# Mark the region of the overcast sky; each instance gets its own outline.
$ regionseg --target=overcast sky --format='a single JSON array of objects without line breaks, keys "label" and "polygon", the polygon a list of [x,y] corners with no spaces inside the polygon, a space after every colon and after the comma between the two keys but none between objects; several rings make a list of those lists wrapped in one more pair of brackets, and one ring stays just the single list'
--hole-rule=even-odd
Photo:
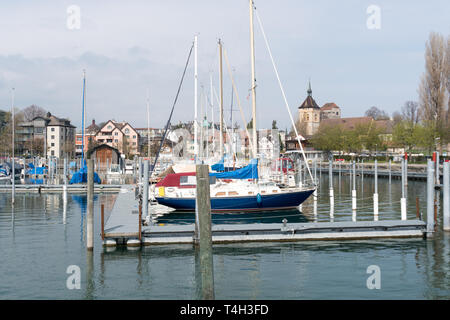
[{"label": "overcast sky", "polygon": [[[21,108],[34,103],[61,117],[69,117],[75,126],[81,126],[82,70],[87,69],[87,121],[125,120],[136,127],[147,127],[146,100],[148,87],[150,94],[150,126],[162,127],[168,118],[187,56],[195,34],[199,35],[199,86],[203,85],[209,95],[209,75],[212,71],[214,86],[218,91],[218,67],[217,38],[222,39],[231,63],[247,122],[251,117],[250,99],[246,99],[250,88],[249,8],[247,0],[133,1],[80,1],[48,1],[0,0],[0,109],[9,109],[11,104],[11,86],[16,88],[16,106]],[[255,0],[255,5],[264,25],[292,112],[296,114],[297,108],[305,98],[309,78],[312,84],[313,96],[320,107],[327,102],[334,102],[341,107],[343,117],[362,116],[370,106],[376,106],[390,113],[400,109],[406,100],[417,100],[417,89],[420,76],[424,69],[424,47],[430,31],[437,31],[447,36],[450,32],[450,4],[449,0],[411,1],[356,1]],[[256,67],[257,89],[257,127],[270,127],[272,120],[277,120],[280,128],[291,127],[289,119],[258,24],[255,18]],[[191,60],[172,123],[192,120],[194,115],[193,64]],[[224,79],[225,119],[230,123],[231,83],[224,62]],[[366,12],[369,5],[376,5],[381,9],[380,29],[369,29],[366,22],[371,15]],[[80,9],[81,24],[79,29],[69,29],[67,7],[77,5]],[[234,112],[232,117],[242,125],[239,112]],[[214,118],[218,119],[217,103]]]}]

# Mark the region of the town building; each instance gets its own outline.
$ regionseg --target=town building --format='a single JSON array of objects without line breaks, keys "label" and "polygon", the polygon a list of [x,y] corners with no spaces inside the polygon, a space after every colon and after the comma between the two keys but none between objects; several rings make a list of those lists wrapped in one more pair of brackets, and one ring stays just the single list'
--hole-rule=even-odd
[{"label": "town building", "polygon": [[95,123],[95,119],[93,119],[91,125],[85,128],[84,137],[84,144],[82,139],[83,135],[84,134],[80,131],[76,133],[75,148],[76,156],[79,157],[81,156],[82,146],[84,149],[84,154],[86,154],[90,146],[92,148],[92,144],[96,144],[96,135],[100,129],[100,126]]},{"label": "town building", "polygon": [[46,157],[51,156],[62,158],[66,157],[71,158],[75,156],[75,147],[74,143],[75,139],[75,126],[72,125],[68,119],[60,118],[56,117],[49,112],[44,116],[39,116],[34,118],[30,121],[19,122],[15,131],[16,135],[17,147],[18,152],[33,155],[40,154]]},{"label": "town building", "polygon": [[102,144],[94,147],[90,149],[87,153],[87,158],[93,159],[99,169],[103,170],[111,168],[112,166],[116,166],[120,165],[121,157],[119,150],[106,144]]},{"label": "town building", "polygon": [[46,132],[47,138],[46,148],[47,152],[47,156],[53,156],[59,158],[75,158],[75,129],[76,127],[70,124],[70,120],[62,118],[59,118],[48,113],[47,116],[49,120],[47,124]]},{"label": "town building", "polygon": [[311,136],[315,134],[318,130],[320,125],[321,115],[321,110],[312,96],[311,84],[309,82],[309,87],[307,91],[307,96],[303,103],[299,106],[298,111],[298,123],[299,127],[298,129],[300,135]]},{"label": "town building", "polygon": [[321,120],[328,119],[336,119],[341,118],[341,112],[340,107],[335,104],[336,103],[330,102],[332,103],[327,103],[323,105],[320,109],[321,111]]},{"label": "town building", "polygon": [[125,122],[117,122],[113,120],[108,120],[100,129],[97,133],[95,138],[98,144],[106,144],[115,148],[119,150],[123,154],[131,156],[132,155],[139,155],[139,147],[140,135],[129,123]]},{"label": "town building", "polygon": [[318,132],[321,122],[322,121],[328,119],[337,119],[341,118],[341,111],[340,107],[333,102],[326,103],[320,108],[312,96],[311,83],[309,85],[307,92],[307,96],[303,103],[299,106],[298,111],[298,116],[297,129],[299,130],[299,134],[306,138],[308,138],[312,136]]}]

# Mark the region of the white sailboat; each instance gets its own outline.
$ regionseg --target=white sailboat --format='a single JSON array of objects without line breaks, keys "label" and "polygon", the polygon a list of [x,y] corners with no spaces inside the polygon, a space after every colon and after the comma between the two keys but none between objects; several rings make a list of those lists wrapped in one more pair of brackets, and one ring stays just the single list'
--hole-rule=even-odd
[{"label": "white sailboat", "polygon": [[[291,209],[298,208],[315,190],[315,185],[306,185],[290,188],[283,188],[272,181],[261,179],[258,174],[256,116],[256,91],[253,24],[253,1],[249,0],[250,12],[251,71],[252,113],[253,124],[252,133],[252,154],[254,158],[248,166],[231,172],[210,173],[210,188],[211,208],[212,212],[227,212],[262,211]],[[155,199],[161,204],[182,211],[194,211],[196,199],[196,181],[195,172],[185,172],[169,174],[155,186]],[[222,159],[224,154],[223,133],[223,93],[222,70],[222,44],[219,39],[219,44],[220,110],[220,155]],[[197,98],[195,98],[195,123],[194,130],[197,130]],[[195,145],[197,145],[197,131],[195,131]],[[195,73],[195,82],[197,79],[197,73]],[[194,149],[198,151],[198,146]]]}]

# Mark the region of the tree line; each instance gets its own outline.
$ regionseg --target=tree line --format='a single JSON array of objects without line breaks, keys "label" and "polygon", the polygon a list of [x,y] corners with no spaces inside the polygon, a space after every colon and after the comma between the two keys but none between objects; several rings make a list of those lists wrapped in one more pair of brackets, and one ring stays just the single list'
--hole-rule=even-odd
[{"label": "tree line", "polygon": [[[347,129],[342,126],[327,126],[321,125],[318,132],[311,139],[312,145],[317,149],[328,151],[360,152],[365,151],[384,150],[388,147],[403,147],[408,153],[414,150],[430,152],[437,149],[441,152],[450,141],[450,35],[445,38],[440,33],[431,32],[425,46],[425,70],[420,79],[418,90],[419,101],[406,101],[401,110],[393,113],[391,118],[385,111],[373,106],[365,112],[365,116],[370,117],[375,121],[369,123],[356,125],[354,129]],[[387,120],[391,122],[390,126],[379,126],[380,120]]]}]

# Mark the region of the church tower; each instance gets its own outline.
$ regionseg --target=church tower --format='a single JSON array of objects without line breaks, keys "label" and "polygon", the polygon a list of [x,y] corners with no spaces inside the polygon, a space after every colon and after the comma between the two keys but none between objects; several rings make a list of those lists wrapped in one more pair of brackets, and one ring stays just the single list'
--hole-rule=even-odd
[{"label": "church tower", "polygon": [[302,135],[310,136],[314,135],[318,131],[320,123],[320,118],[321,110],[320,108],[312,97],[311,83],[309,81],[309,86],[307,92],[307,96],[303,103],[299,106],[298,110],[299,122],[299,130],[300,130],[299,134],[304,134]]}]

